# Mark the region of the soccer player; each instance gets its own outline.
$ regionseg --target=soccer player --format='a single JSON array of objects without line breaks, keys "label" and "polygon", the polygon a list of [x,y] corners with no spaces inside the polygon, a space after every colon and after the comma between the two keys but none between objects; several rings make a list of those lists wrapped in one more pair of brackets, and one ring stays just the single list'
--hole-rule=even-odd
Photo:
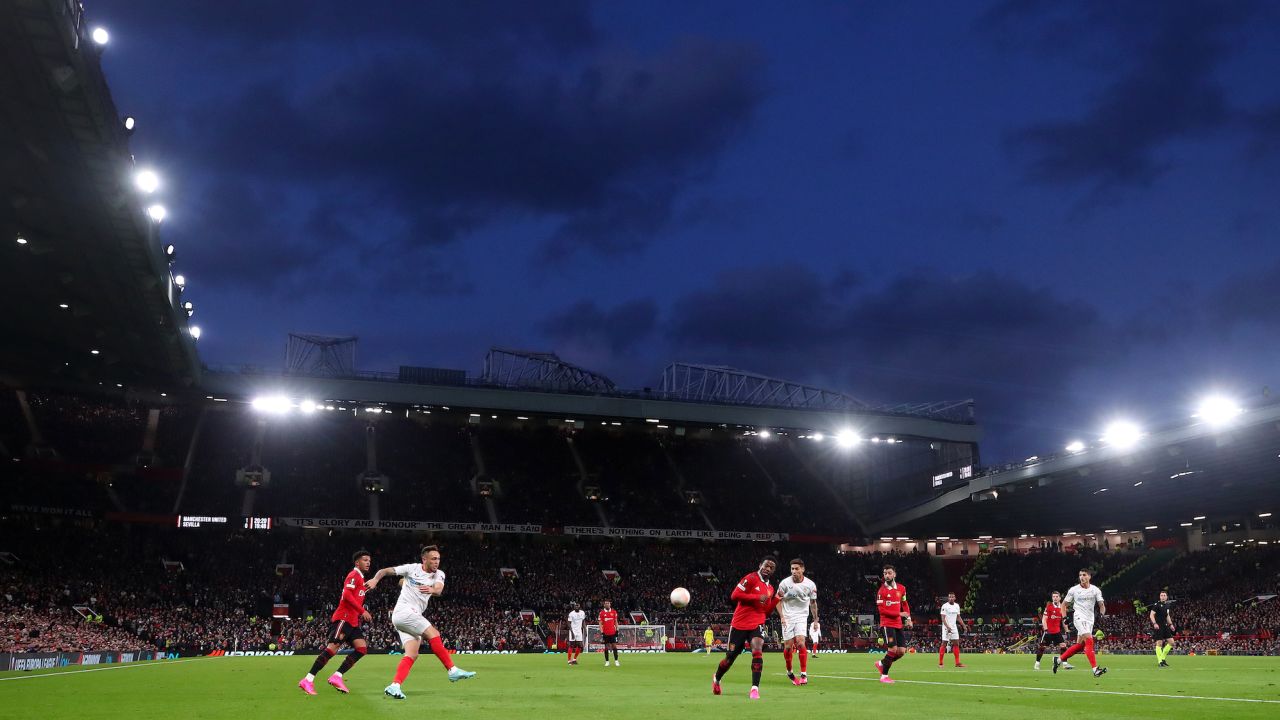
[{"label": "soccer player", "polygon": [[571,603],[571,611],[568,616],[570,628],[569,636],[568,665],[578,665],[577,658],[582,653],[585,628],[585,612],[581,610],[579,605],[576,601]]},{"label": "soccer player", "polygon": [[968,623],[961,618],[961,608],[956,602],[956,596],[954,592],[950,592],[946,603],[941,606],[940,612],[942,623],[941,643],[939,650],[939,667],[943,667],[946,652],[949,646],[954,655],[954,666],[958,668],[967,667],[960,662],[959,631],[961,625],[968,631]]},{"label": "soccer player", "polygon": [[816,657],[819,651],[819,645],[821,633],[821,626],[816,616],[809,626],[809,633],[812,645],[812,654]]},{"label": "soccer player", "polygon": [[1107,668],[1098,666],[1094,649],[1094,641],[1095,605],[1099,616],[1106,616],[1105,603],[1099,588],[1090,584],[1091,572],[1087,569],[1083,569],[1078,572],[1079,584],[1070,588],[1064,602],[1073,611],[1075,629],[1078,641],[1061,654],[1061,660],[1054,658],[1053,673],[1057,672],[1062,662],[1083,649],[1092,668],[1094,677],[1099,677],[1107,672]]},{"label": "soccer player", "polygon": [[[777,611],[782,621],[782,638],[787,674],[794,685],[806,685],[808,656],[806,641],[807,622],[811,611],[815,622],[818,618],[817,593],[816,584],[810,579],[805,577],[805,567],[803,559],[795,558],[790,561],[791,575],[780,582],[777,591],[778,600]],[[801,674],[797,679],[792,670],[793,654],[799,654]]]},{"label": "soccer player", "polygon": [[441,554],[436,545],[427,545],[420,550],[421,564],[407,564],[380,569],[365,585],[367,589],[373,590],[382,578],[388,575],[404,576],[405,580],[392,613],[392,622],[399,635],[404,651],[391,684],[383,690],[385,694],[395,699],[405,699],[401,686],[418,656],[422,641],[426,639],[432,651],[447,671],[450,682],[471,678],[476,674],[455,666],[435,626],[423,616],[431,597],[443,595],[445,573],[440,570]]},{"label": "soccer player", "polygon": [[348,655],[339,669],[328,678],[327,683],[343,694],[349,692],[342,678],[367,652],[367,643],[359,626],[360,620],[371,621],[372,617],[364,607],[364,599],[366,592],[364,585],[364,574],[370,569],[371,557],[369,551],[359,550],[353,554],[354,567],[346,576],[339,604],[332,616],[327,645],[316,658],[309,673],[299,682],[299,686],[307,695],[316,695],[314,684],[315,676],[337,652],[343,642],[351,645],[355,651]]},{"label": "soccer player", "polygon": [[609,665],[609,652],[612,648],[614,659],[614,666],[619,667],[617,643],[618,625],[618,612],[612,608],[611,599],[604,599],[603,607],[598,614],[598,620],[603,638],[604,658],[604,664],[607,669]]},{"label": "soccer player", "polygon": [[1040,663],[1046,647],[1052,645],[1056,646],[1057,650],[1054,659],[1055,664],[1066,670],[1075,669],[1070,664],[1060,660],[1061,653],[1067,648],[1064,637],[1063,624],[1065,616],[1065,610],[1062,604],[1061,593],[1054,591],[1051,595],[1051,600],[1045,607],[1041,615],[1042,633],[1038,647],[1034,669],[1040,671]]},{"label": "soccer player", "polygon": [[896,582],[896,569],[891,565],[884,565],[883,570],[883,583],[878,591],[876,600],[886,653],[884,660],[875,662],[875,667],[881,673],[880,682],[887,684],[894,684],[888,673],[895,661],[906,654],[908,641],[906,631],[914,626],[906,596],[906,587]]},{"label": "soccer player", "polygon": [[715,636],[712,629],[709,625],[705,630],[703,636],[705,646],[705,650],[709,655],[712,651],[715,640]]},{"label": "soccer player", "polygon": [[720,661],[713,679],[713,694],[721,695],[721,680],[741,653],[750,647],[752,655],[751,667],[752,683],[748,698],[755,700],[759,698],[759,685],[763,667],[763,638],[761,630],[769,613],[777,606],[778,600],[769,579],[776,568],[776,559],[772,556],[765,556],[759,565],[757,570],[743,577],[732,592],[731,598],[736,604],[731,623],[726,657]]},{"label": "soccer player", "polygon": [[1155,643],[1155,652],[1158,659],[1158,667],[1170,667],[1166,660],[1173,647],[1173,638],[1175,630],[1170,612],[1171,602],[1168,597],[1167,591],[1160,591],[1159,600],[1150,607],[1149,618],[1153,627],[1153,635]]}]

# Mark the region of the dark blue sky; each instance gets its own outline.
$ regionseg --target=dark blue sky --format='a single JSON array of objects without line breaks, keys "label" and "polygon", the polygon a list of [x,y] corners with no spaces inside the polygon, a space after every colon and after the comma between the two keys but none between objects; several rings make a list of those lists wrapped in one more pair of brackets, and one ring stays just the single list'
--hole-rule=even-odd
[{"label": "dark blue sky", "polygon": [[206,362],[281,365],[288,331],[359,335],[364,370],[407,364],[477,369],[490,344],[554,351],[629,386],[653,385],[670,360],[720,363],[840,389],[874,402],[977,398],[987,461],[1054,450],[1070,437],[1090,437],[1116,413],[1155,423],[1184,413],[1208,387],[1251,395],[1280,378],[1280,202],[1280,13],[1269,4],[1165,2],[667,3],[402,3],[355,11],[350,3],[93,0],[85,10],[113,33],[103,61],[118,107],[140,119],[133,152],[164,177],[165,237],[178,246]]}]

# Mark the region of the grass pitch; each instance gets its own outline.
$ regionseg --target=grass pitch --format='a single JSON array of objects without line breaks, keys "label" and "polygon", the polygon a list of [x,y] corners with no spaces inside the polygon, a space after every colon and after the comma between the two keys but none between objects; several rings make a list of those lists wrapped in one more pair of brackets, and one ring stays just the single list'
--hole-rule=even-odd
[{"label": "grass pitch", "polygon": [[897,685],[880,685],[869,655],[825,655],[810,661],[810,685],[794,688],[785,677],[781,654],[766,654],[761,701],[749,701],[750,657],[740,658],[724,680],[724,696],[712,696],[709,682],[721,654],[623,655],[621,668],[604,667],[598,655],[584,656],[580,665],[568,668],[562,655],[456,656],[458,664],[479,674],[473,679],[450,685],[434,657],[422,656],[403,687],[409,699],[397,702],[383,695],[399,656],[368,656],[346,678],[352,694],[344,697],[322,682],[338,666],[336,659],[317,680],[318,697],[307,696],[295,685],[311,664],[311,656],[204,658],[0,674],[0,718],[108,718],[112,719],[247,718],[387,717],[526,718],[723,718],[758,711],[761,716],[798,711],[807,719],[856,717],[885,711],[910,717],[966,718],[1027,720],[1070,712],[1093,718],[1280,717],[1280,659],[1269,657],[1170,657],[1171,669],[1156,669],[1154,656],[1099,656],[1111,672],[1096,680],[1084,668],[1068,672],[1032,671],[1030,656],[968,655],[966,669],[938,668],[935,655],[910,655],[892,669]]}]

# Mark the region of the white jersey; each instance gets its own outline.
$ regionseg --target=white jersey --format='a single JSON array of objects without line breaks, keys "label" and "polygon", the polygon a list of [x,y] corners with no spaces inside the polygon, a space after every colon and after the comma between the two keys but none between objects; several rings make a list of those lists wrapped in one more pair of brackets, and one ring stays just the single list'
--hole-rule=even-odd
[{"label": "white jersey", "polygon": [[811,601],[816,600],[817,594],[816,584],[810,578],[805,578],[797,584],[790,575],[779,583],[777,593],[782,599],[779,605],[781,607],[783,616],[789,619],[800,619],[801,624],[808,615]]},{"label": "white jersey", "polygon": [[1075,623],[1079,631],[1082,623],[1092,628],[1095,618],[1095,605],[1104,601],[1100,588],[1092,584],[1087,589],[1077,585],[1069,589],[1064,602],[1072,605]]},{"label": "white jersey", "polygon": [[961,613],[961,607],[956,603],[950,602],[942,604],[940,612],[944,627],[954,631],[958,629],[958,620]]},{"label": "white jersey", "polygon": [[811,638],[816,641],[820,638],[821,630],[819,623],[815,621],[810,624],[809,629],[809,633]]},{"label": "white jersey", "polygon": [[438,569],[430,574],[424,570],[421,563],[413,563],[394,567],[395,574],[404,577],[405,581],[392,614],[407,610],[421,614],[426,611],[431,595],[419,592],[421,586],[432,587],[437,583],[443,583],[445,579],[445,573]]},{"label": "white jersey", "polygon": [[570,629],[571,637],[580,640],[583,638],[584,624],[586,617],[585,612],[579,609],[571,611],[568,615],[568,620],[570,624]]}]

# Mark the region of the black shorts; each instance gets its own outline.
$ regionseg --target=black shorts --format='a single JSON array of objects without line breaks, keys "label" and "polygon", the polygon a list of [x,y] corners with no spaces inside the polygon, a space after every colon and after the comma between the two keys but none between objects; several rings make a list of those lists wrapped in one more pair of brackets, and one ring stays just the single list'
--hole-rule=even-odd
[{"label": "black shorts", "polygon": [[882,636],[886,648],[891,647],[908,647],[908,635],[904,628],[881,627]]},{"label": "black shorts", "polygon": [[1040,641],[1040,645],[1047,646],[1055,646],[1065,644],[1064,634],[1062,632],[1052,633],[1045,630],[1042,634]]},{"label": "black shorts", "polygon": [[748,630],[742,630],[734,628],[730,630],[727,642],[729,647],[729,652],[735,652],[740,653],[750,649],[752,638],[763,638],[760,627]]},{"label": "black shorts", "polygon": [[603,644],[616,644],[617,640],[617,634],[616,633],[612,634],[603,634],[602,639]]},{"label": "black shorts", "polygon": [[358,627],[355,627],[345,621],[332,621],[327,637],[329,642],[339,644],[344,643],[353,644],[357,639],[364,639],[362,630]]},{"label": "black shorts", "polygon": [[1153,636],[1154,640],[1168,640],[1174,638],[1174,632],[1166,626],[1157,626],[1153,632]]}]

